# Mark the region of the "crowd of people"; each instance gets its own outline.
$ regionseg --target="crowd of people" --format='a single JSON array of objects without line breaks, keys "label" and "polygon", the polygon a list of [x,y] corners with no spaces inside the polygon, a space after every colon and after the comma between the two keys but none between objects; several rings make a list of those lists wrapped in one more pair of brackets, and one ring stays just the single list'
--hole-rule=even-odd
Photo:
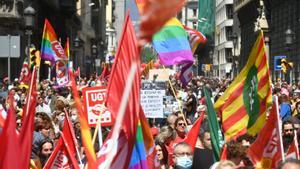
[{"label": "crowd of people", "polygon": [[[179,102],[177,107],[173,108],[172,112],[166,115],[166,118],[159,120],[149,119],[152,134],[155,141],[156,157],[155,166],[160,169],[181,168],[214,169],[255,168],[247,156],[247,150],[256,138],[246,134],[239,137],[235,140],[225,143],[227,145],[226,160],[216,161],[214,158],[207,117],[207,108],[205,105],[205,99],[203,91],[204,86],[208,88],[214,102],[222,95],[231,82],[231,79],[222,79],[197,76],[184,88],[179,79],[175,76],[170,76],[170,83],[166,81],[166,96],[172,97]],[[60,88],[55,88],[55,77],[51,80],[43,80],[39,83],[37,97],[37,102],[35,116],[35,130],[33,136],[32,150],[31,157],[33,166],[43,167],[51,154],[60,136],[60,132],[63,126],[66,114],[70,117],[74,129],[80,155],[84,162],[84,151],[82,147],[79,121],[77,111],[70,87]],[[286,153],[296,133],[300,139],[300,82],[297,84],[289,84],[286,82],[279,81],[273,83],[272,90],[274,96],[277,95],[279,99],[280,109],[280,116],[282,120],[282,136],[285,154]],[[28,85],[20,84],[16,78],[12,83],[8,83],[8,79],[3,79],[1,86],[0,95],[1,101],[0,112],[4,118],[8,108],[8,92],[14,92],[15,109],[17,115],[16,122],[18,130],[22,127],[22,108],[26,102],[26,97],[28,93]],[[196,146],[192,147],[184,141],[187,135],[188,131],[194,123],[204,112],[204,119],[201,125]],[[94,75],[89,78],[83,78],[77,79],[77,84],[80,92],[83,87],[102,85]],[[283,169],[290,168],[300,168],[300,161],[295,159],[288,159],[278,167]],[[108,127],[102,129],[104,140],[110,129]],[[221,126],[221,115],[217,114],[220,124]],[[99,147],[95,146],[95,151],[99,151]]]}]

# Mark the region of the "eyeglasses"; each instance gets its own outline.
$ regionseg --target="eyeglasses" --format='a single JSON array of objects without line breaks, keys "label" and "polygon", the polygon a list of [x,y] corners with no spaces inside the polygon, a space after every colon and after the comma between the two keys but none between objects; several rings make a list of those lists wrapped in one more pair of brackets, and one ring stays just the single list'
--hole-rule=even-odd
[{"label": "eyeglasses", "polygon": [[186,124],[184,123],[178,123],[178,126],[186,126]]}]

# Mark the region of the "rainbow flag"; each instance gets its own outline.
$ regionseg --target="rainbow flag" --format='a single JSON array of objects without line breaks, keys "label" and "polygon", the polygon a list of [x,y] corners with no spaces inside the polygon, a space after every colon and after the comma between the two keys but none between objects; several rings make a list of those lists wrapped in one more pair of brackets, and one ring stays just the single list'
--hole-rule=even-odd
[{"label": "rainbow flag", "polygon": [[69,59],[70,55],[70,49],[69,38],[67,38],[64,48],[65,53],[67,58]]},{"label": "rainbow flag", "polygon": [[184,28],[189,35],[189,39],[190,45],[192,49],[192,50],[194,54],[196,50],[200,44],[202,44],[206,43],[207,39],[202,33],[196,30],[190,28],[186,26],[184,26]]},{"label": "rainbow flag", "polygon": [[153,45],[155,49],[158,53],[158,56],[160,60],[160,63],[166,66],[175,65],[184,63],[193,62],[193,55],[188,39],[188,35],[183,26],[177,18],[173,17],[174,18],[171,18],[159,32],[154,35],[153,40]]},{"label": "rainbow flag", "polygon": [[67,56],[65,54],[64,50],[61,45],[59,41],[57,40],[57,36],[53,28],[50,23],[46,18],[45,21],[42,40],[41,47],[41,57],[42,59],[51,61],[53,63],[58,60],[67,60]]},{"label": "rainbow flag", "polygon": [[137,128],[136,139],[134,147],[132,153],[131,160],[129,165],[129,169],[146,169],[148,168],[147,163],[147,154],[145,148],[144,140],[143,137],[143,133],[141,123],[139,120]]}]

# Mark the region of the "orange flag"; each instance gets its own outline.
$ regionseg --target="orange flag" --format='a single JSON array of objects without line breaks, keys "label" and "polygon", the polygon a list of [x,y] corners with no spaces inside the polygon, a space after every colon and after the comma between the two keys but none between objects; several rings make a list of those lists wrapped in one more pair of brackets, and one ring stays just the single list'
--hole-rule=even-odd
[{"label": "orange flag", "polygon": [[172,3],[170,3],[170,0],[136,0],[138,6],[140,11],[141,16],[140,31],[140,35],[139,37],[142,43],[151,41],[153,35],[157,32],[164,26],[166,22],[177,14],[177,12],[181,10],[185,3],[185,0],[172,0]]},{"label": "orange flag", "polygon": [[82,103],[81,103],[76,84],[72,71],[69,71],[70,75],[71,85],[72,83],[72,89],[74,96],[75,101],[79,116],[81,129],[81,133],[83,145],[85,149],[85,152],[87,157],[88,163],[88,167],[91,168],[97,168],[96,165],[96,156],[92,142],[92,137],[90,131],[90,130],[87,119],[86,118]]}]

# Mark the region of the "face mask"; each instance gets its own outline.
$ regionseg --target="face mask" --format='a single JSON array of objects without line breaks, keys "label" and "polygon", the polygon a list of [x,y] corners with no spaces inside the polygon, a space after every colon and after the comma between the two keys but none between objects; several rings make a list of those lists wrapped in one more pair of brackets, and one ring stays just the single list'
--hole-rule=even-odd
[{"label": "face mask", "polygon": [[192,166],[192,160],[191,156],[188,156],[184,155],[186,156],[177,157],[176,162],[176,168],[181,169],[190,169]]},{"label": "face mask", "polygon": [[72,115],[71,117],[71,121],[74,121],[72,122],[76,121],[77,117],[77,115]]},{"label": "face mask", "polygon": [[63,121],[64,120],[64,116],[58,116],[57,119],[58,117],[58,121]]}]

